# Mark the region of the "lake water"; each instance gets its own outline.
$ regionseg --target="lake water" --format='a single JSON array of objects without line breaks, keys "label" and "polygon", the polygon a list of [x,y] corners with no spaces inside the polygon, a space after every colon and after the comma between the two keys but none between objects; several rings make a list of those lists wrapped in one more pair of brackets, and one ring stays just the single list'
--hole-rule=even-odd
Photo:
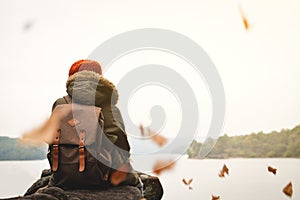
[{"label": "lake water", "polygon": [[[294,193],[292,199],[300,199],[300,159],[223,159],[189,160],[185,158],[181,158],[172,170],[166,171],[159,176],[165,191],[163,200],[179,200],[183,199],[194,200],[211,199],[211,194],[220,195],[220,200],[278,200],[291,199],[282,193],[283,187],[291,181],[293,184]],[[0,162],[0,198],[22,195],[33,182],[40,177],[42,169],[48,168],[48,163],[46,159],[42,161],[5,161]],[[224,163],[229,167],[229,176],[222,178],[218,178],[218,173]],[[191,185],[193,189],[189,190],[182,182],[182,178],[194,178]],[[268,164],[278,169],[276,177],[267,171]]]}]

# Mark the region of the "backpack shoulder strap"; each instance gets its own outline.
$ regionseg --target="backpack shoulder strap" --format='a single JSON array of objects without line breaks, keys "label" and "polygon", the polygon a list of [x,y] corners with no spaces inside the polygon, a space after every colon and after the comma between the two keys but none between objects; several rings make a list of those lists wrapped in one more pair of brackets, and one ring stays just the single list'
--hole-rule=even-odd
[{"label": "backpack shoulder strap", "polygon": [[70,96],[68,95],[67,95],[63,97],[65,100],[67,104],[71,104],[72,102],[72,100]]}]

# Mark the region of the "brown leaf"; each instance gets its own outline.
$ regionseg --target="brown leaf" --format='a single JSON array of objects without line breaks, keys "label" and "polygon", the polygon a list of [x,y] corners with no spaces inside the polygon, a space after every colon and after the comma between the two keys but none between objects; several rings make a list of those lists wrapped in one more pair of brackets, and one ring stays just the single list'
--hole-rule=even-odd
[{"label": "brown leaf", "polygon": [[224,163],[223,167],[222,171],[224,171],[228,176],[229,174],[229,169],[228,168]]},{"label": "brown leaf", "polygon": [[243,21],[245,29],[248,30],[249,28],[249,24],[247,19],[244,15],[243,17]]},{"label": "brown leaf", "polygon": [[[159,133],[154,132],[149,128],[148,127],[148,132],[147,134],[149,135],[146,135],[151,137],[151,138],[157,145],[161,147],[165,145],[168,141],[169,140],[161,135],[159,135]],[[145,131],[145,130],[142,124],[139,127],[142,137],[145,137],[146,136]]]},{"label": "brown leaf", "polygon": [[58,128],[56,125],[57,123],[57,121],[55,117],[51,117],[45,121],[41,126],[34,129],[28,132],[27,132],[21,136],[21,143],[23,143],[33,145],[42,145],[46,143],[50,144],[53,140],[54,139],[54,135],[56,132]]},{"label": "brown leaf", "polygon": [[220,177],[225,177],[225,174],[229,175],[229,171],[228,167],[224,164],[222,168],[222,171],[221,169],[218,175]]},{"label": "brown leaf", "polygon": [[190,190],[194,189],[189,185],[192,183],[193,179],[189,179],[187,182],[187,180],[183,178],[182,181],[185,185],[187,185],[189,190]]},{"label": "brown leaf", "polygon": [[166,144],[168,140],[164,137],[160,135],[157,134],[153,136],[152,139],[155,143],[161,147],[165,145]]},{"label": "brown leaf", "polygon": [[130,167],[126,164],[122,164],[118,169],[118,170],[113,173],[112,174],[110,178],[110,181],[112,185],[116,186],[118,185],[125,180],[130,169]]},{"label": "brown leaf", "polygon": [[220,200],[220,196],[218,196],[212,195],[212,200]]},{"label": "brown leaf", "polygon": [[224,172],[220,171],[221,172],[217,175],[220,177],[225,177],[224,174]]},{"label": "brown leaf", "polygon": [[275,175],[276,175],[277,169],[270,166],[268,166],[268,171],[274,174]]},{"label": "brown leaf", "polygon": [[71,111],[71,107],[67,109],[63,109],[62,106],[57,106],[48,119],[41,125],[39,127],[32,130],[22,135],[21,140],[22,143],[25,143],[33,145],[41,145],[45,143],[49,143],[48,144],[52,143],[56,132],[59,128],[59,121],[63,118],[67,116]]},{"label": "brown leaf", "polygon": [[188,185],[187,181],[183,178],[182,181],[185,185]]},{"label": "brown leaf", "polygon": [[173,169],[175,165],[175,164],[176,163],[171,160],[160,160],[156,162],[153,167],[153,173],[157,174],[158,175],[162,173],[164,171]]},{"label": "brown leaf", "polygon": [[140,127],[141,136],[144,137],[145,137],[145,135],[144,128],[142,124],[140,124],[139,129]]},{"label": "brown leaf", "polygon": [[159,134],[152,131],[148,128],[148,135],[152,137],[151,138],[157,145],[161,147],[165,145],[168,141],[168,139],[160,135]]},{"label": "brown leaf", "polygon": [[290,181],[283,189],[283,194],[284,192],[287,196],[292,197],[293,191],[292,184]]},{"label": "brown leaf", "polygon": [[188,181],[188,185],[190,185],[192,183],[193,179],[191,179]]},{"label": "brown leaf", "polygon": [[246,30],[246,32],[249,28],[249,24],[248,19],[247,19],[245,14],[240,4],[239,8],[241,17],[242,17],[243,23]]},{"label": "brown leaf", "polygon": [[182,180],[185,185],[190,185],[192,183],[193,179],[189,179],[187,182],[186,179],[183,178]]}]

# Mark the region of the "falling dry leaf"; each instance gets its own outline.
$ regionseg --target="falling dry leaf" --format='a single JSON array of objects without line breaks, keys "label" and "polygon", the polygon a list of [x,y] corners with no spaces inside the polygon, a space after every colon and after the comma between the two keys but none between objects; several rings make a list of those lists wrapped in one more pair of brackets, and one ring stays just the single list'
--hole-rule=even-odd
[{"label": "falling dry leaf", "polygon": [[189,179],[187,182],[186,179],[183,178],[182,180],[185,185],[190,185],[192,183],[193,179]]},{"label": "falling dry leaf", "polygon": [[222,171],[221,169],[218,175],[220,176],[218,177],[225,177],[225,174],[229,175],[229,171],[228,167],[224,164],[222,168]]},{"label": "falling dry leaf", "polygon": [[220,200],[220,196],[218,196],[212,195],[212,200]]},{"label": "falling dry leaf", "polygon": [[[148,127],[147,136],[151,136],[150,137],[157,145],[161,147],[165,145],[168,141],[168,139],[160,135],[158,134],[160,133],[156,133],[154,132],[149,128]],[[145,136],[145,131],[143,125],[140,125],[139,128],[142,136],[145,137],[146,135]]]},{"label": "falling dry leaf", "polygon": [[118,169],[118,170],[113,173],[112,174],[110,178],[110,180],[111,184],[115,186],[118,185],[126,179],[127,175],[130,170],[130,167],[126,164],[122,164]]},{"label": "falling dry leaf", "polygon": [[165,145],[167,143],[167,139],[166,138],[162,136],[157,134],[157,135],[152,136],[152,140],[158,145],[161,147]]},{"label": "falling dry leaf", "polygon": [[57,125],[55,118],[49,118],[51,119],[47,119],[41,126],[30,131],[22,135],[20,140],[21,144],[40,145],[42,145],[46,143],[50,144],[53,141],[54,135],[57,131],[58,127],[55,126],[56,123]]},{"label": "falling dry leaf", "polygon": [[223,172],[219,171],[221,172],[217,175],[220,177],[225,177]]},{"label": "falling dry leaf", "polygon": [[183,178],[182,181],[185,185],[188,185],[187,181]]},{"label": "falling dry leaf", "polygon": [[287,196],[292,197],[293,191],[292,184],[290,181],[283,189],[283,191]]},{"label": "falling dry leaf", "polygon": [[168,139],[160,135],[159,134],[152,131],[148,128],[148,135],[152,137],[151,138],[157,145],[161,147],[165,145],[168,141]]},{"label": "falling dry leaf", "polygon": [[40,145],[42,145],[46,143],[51,143],[49,142],[53,141],[54,134],[52,133],[56,133],[57,129],[54,128],[52,124],[56,124],[51,119],[47,119],[41,126],[30,131],[22,135],[20,140],[21,144]]},{"label": "falling dry leaf", "polygon": [[268,171],[274,174],[275,175],[276,175],[277,169],[270,166],[268,166]]},{"label": "falling dry leaf", "polygon": [[173,169],[174,165],[175,167],[175,162],[174,162],[171,160],[161,160],[159,161],[158,161],[154,164],[153,169],[153,173],[157,174],[158,175],[162,173],[164,171]]},{"label": "falling dry leaf", "polygon": [[68,109],[62,109],[62,107],[61,106],[57,106],[54,113],[53,111],[50,117],[50,118],[45,121],[40,127],[33,129],[33,130],[22,135],[21,139],[21,143],[23,143],[33,145],[42,145],[46,143],[50,144],[53,140],[56,133],[59,127],[59,121],[70,113],[71,109],[71,107]]},{"label": "falling dry leaf", "polygon": [[243,17],[243,22],[246,30],[250,29],[249,28],[249,24],[247,19],[244,15]]},{"label": "falling dry leaf", "polygon": [[246,30],[246,32],[249,28],[249,23],[243,10],[240,4],[239,8],[241,17],[242,17],[243,23]]},{"label": "falling dry leaf", "polygon": [[189,179],[187,182],[187,180],[183,178],[182,181],[185,185],[190,186],[188,187],[191,191],[192,189],[193,188],[189,185],[192,183],[193,179]]},{"label": "falling dry leaf", "polygon": [[222,171],[223,170],[228,176],[229,174],[229,169],[228,168],[224,163]]},{"label": "falling dry leaf", "polygon": [[138,127],[140,128],[141,136],[144,137],[145,137],[145,134],[143,125],[142,124]]}]

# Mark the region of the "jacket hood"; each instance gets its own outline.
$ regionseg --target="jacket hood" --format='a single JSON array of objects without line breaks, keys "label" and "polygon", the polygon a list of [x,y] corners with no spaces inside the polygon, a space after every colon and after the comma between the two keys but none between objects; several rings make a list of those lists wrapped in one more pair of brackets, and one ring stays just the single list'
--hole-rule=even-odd
[{"label": "jacket hood", "polygon": [[99,107],[103,107],[105,105],[111,104],[115,105],[118,100],[118,93],[116,88],[114,84],[107,79],[100,75],[92,71],[85,70],[75,73],[69,77],[66,83],[67,92],[72,98],[74,102],[83,104],[88,105],[94,105]]}]

